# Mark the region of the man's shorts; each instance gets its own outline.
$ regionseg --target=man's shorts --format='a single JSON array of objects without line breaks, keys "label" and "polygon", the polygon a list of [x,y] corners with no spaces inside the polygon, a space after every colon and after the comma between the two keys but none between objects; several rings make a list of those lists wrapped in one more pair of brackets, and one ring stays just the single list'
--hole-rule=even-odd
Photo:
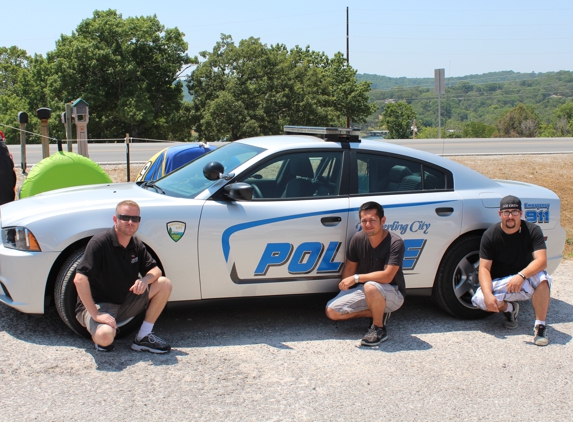
[{"label": "man's shorts", "polygon": [[[550,289],[551,287],[551,278],[546,271],[542,271],[524,280],[521,291],[509,293],[507,291],[507,286],[513,275],[495,279],[492,282],[492,291],[498,302],[506,301],[507,302],[530,300],[535,290],[540,284],[543,281],[547,281]],[[472,303],[483,310],[487,310],[486,309],[483,293],[480,286],[472,298]]]},{"label": "man's shorts", "polygon": [[[149,293],[147,292],[139,295],[129,292],[124,303],[120,305],[119,304],[107,303],[104,302],[95,304],[99,311],[107,313],[113,317],[116,321],[118,328],[128,322],[134,317],[146,310],[149,304]],[[81,325],[87,328],[87,329],[93,337],[98,327],[106,324],[101,324],[93,320],[85,308],[82,305],[76,314],[76,318]]]},{"label": "man's shorts", "polygon": [[348,290],[343,290],[334,298],[327,303],[326,307],[334,310],[341,314],[355,313],[369,309],[367,305],[364,290],[364,284],[374,285],[385,299],[386,303],[385,313],[393,312],[399,309],[404,302],[404,298],[397,286],[370,281]]}]

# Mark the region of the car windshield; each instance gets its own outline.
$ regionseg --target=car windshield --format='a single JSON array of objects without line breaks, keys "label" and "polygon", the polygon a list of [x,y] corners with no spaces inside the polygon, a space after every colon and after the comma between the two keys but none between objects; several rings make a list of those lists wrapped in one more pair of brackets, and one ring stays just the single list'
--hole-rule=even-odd
[{"label": "car windshield", "polygon": [[202,155],[187,165],[178,169],[155,182],[155,185],[159,187],[161,191],[170,196],[186,198],[193,198],[216,182],[207,179],[203,174],[203,169],[206,164],[215,161],[221,163],[224,167],[224,173],[232,173],[237,167],[264,151],[264,149],[240,143],[230,143],[206,154]]}]

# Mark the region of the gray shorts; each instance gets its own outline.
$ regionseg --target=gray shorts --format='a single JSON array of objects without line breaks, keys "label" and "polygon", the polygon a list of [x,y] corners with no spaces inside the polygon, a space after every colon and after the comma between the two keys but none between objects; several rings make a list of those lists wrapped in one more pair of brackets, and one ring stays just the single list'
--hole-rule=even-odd
[{"label": "gray shorts", "polygon": [[[118,329],[129,322],[136,316],[147,309],[149,302],[149,292],[139,295],[129,292],[123,305],[103,302],[101,303],[96,303],[96,306],[100,312],[105,312],[112,316],[116,321]],[[76,314],[76,318],[81,325],[87,328],[93,338],[97,329],[101,324],[93,320],[85,308],[82,305]]]},{"label": "gray shorts", "polygon": [[374,285],[385,299],[386,303],[385,313],[393,312],[399,309],[404,302],[404,298],[397,286],[369,281],[354,288],[340,291],[338,295],[332,299],[327,303],[326,307],[334,310],[341,314],[355,313],[369,309],[366,303],[364,288],[364,284]]},{"label": "gray shorts", "polygon": [[[539,286],[542,281],[547,281],[550,289],[551,287],[551,278],[546,271],[542,271],[525,280],[520,291],[509,293],[507,290],[507,286],[513,275],[495,279],[492,282],[492,291],[498,302],[507,301],[523,301],[531,299],[535,289]],[[483,310],[486,310],[485,300],[480,286],[472,298],[472,303]]]}]

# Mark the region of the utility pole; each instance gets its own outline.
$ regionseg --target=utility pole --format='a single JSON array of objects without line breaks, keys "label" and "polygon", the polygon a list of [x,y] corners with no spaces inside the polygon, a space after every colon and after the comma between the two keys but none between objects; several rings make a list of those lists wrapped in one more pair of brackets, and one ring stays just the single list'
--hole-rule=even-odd
[{"label": "utility pole", "polygon": [[438,139],[441,139],[441,95],[445,94],[445,69],[435,69],[435,92],[438,96],[438,120],[439,126]]},{"label": "utility pole", "polygon": [[[347,67],[349,67],[349,7],[347,7],[346,10],[346,51]],[[351,117],[347,116],[347,128],[350,128],[350,118]]]}]

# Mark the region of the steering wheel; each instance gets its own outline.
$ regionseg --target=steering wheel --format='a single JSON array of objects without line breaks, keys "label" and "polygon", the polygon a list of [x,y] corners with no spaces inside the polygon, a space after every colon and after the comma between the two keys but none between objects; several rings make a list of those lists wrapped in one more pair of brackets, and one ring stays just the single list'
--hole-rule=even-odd
[{"label": "steering wheel", "polygon": [[258,186],[254,184],[252,184],[253,194],[253,198],[263,198],[263,196]]}]

